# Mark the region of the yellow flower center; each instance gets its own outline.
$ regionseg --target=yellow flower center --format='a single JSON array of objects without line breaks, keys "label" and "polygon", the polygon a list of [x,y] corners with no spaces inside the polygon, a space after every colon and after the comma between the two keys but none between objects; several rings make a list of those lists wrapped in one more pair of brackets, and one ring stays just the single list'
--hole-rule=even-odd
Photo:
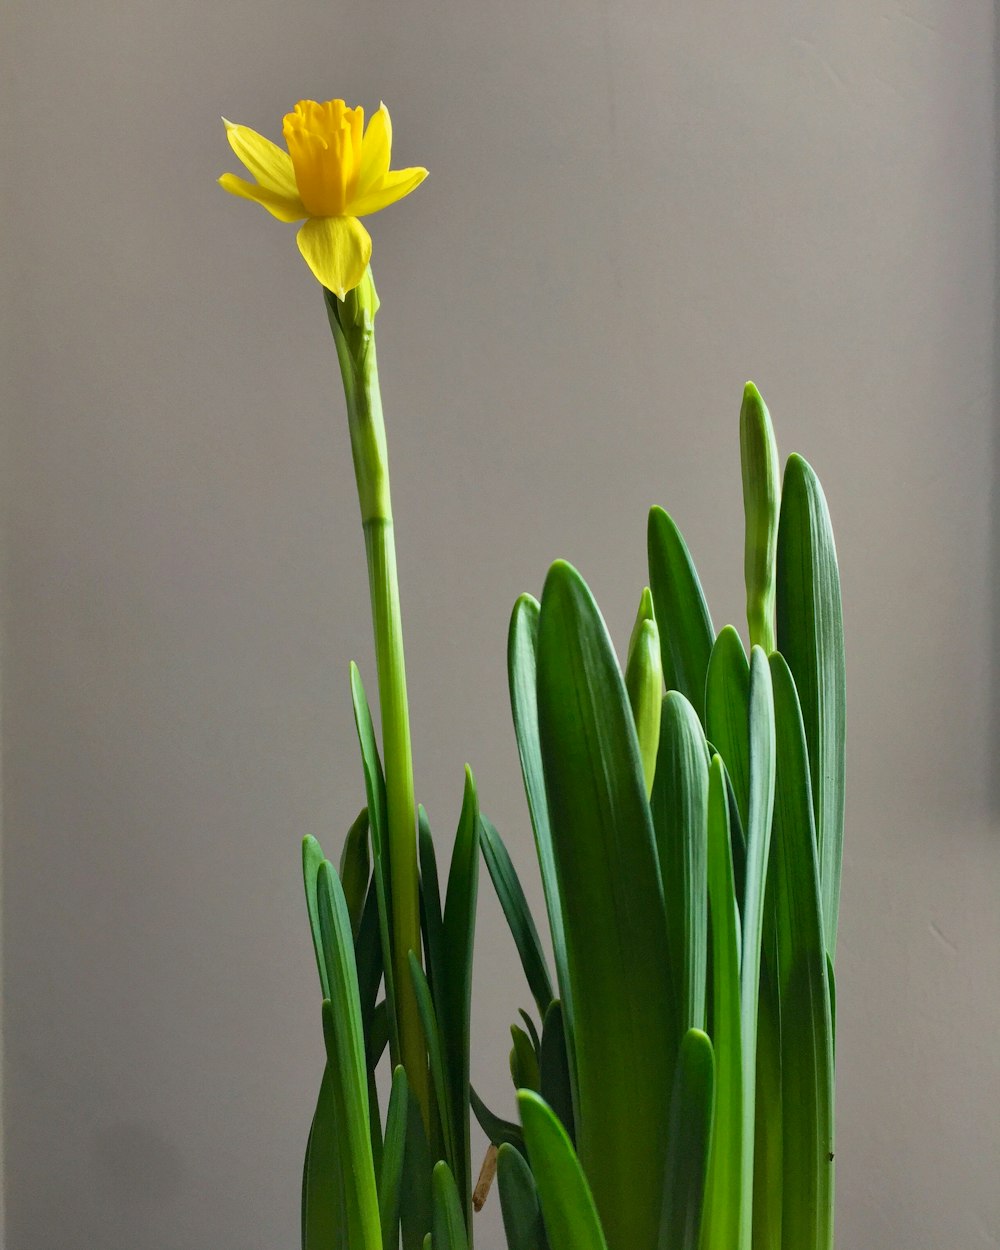
[{"label": "yellow flower center", "polygon": [[360,168],[365,111],[360,107],[349,109],[341,99],[321,103],[305,100],[297,104],[294,111],[284,117],[283,134],[291,159],[300,198],[310,217],[331,217],[344,215],[356,187]]}]

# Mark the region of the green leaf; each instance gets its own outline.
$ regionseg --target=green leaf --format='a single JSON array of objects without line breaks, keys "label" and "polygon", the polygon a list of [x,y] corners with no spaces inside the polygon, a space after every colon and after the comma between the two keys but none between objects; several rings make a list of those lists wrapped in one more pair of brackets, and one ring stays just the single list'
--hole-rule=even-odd
[{"label": "green leaf", "polygon": [[564,1025],[560,1000],[553,1000],[544,1016],[540,1054],[540,1076],[542,1096],[565,1127],[570,1140],[575,1143],[576,1137],[575,1122]]},{"label": "green leaf", "polygon": [[548,1250],[538,1193],[530,1168],[521,1153],[513,1146],[505,1144],[499,1148],[497,1158],[497,1181],[508,1250]]},{"label": "green leaf", "polygon": [[566,1025],[571,1071],[575,1075],[573,1023],[563,917],[545,786],[538,721],[537,682],[537,647],[540,609],[538,602],[529,595],[522,595],[515,604],[508,633],[508,673],[511,705],[521,767],[545,896],[554,959]]},{"label": "green leaf", "polygon": [[663,1211],[657,1250],[698,1250],[701,1235],[702,1213],[706,1178],[710,1156],[715,1076],[712,1044],[707,1035],[698,1029],[689,1029],[681,1042],[670,1106],[669,1127],[669,1144],[663,1194]]},{"label": "green leaf", "polygon": [[349,830],[343,847],[340,864],[340,875],[352,924],[352,932],[357,939],[367,892],[371,867],[368,841],[369,827],[368,810],[363,808]]},{"label": "green leaf", "polygon": [[528,1088],[538,1092],[540,1088],[540,1077],[538,1060],[528,1035],[516,1025],[511,1025],[511,1031],[513,1046],[510,1057],[510,1068],[513,1081],[516,1089]]},{"label": "green leaf", "polygon": [[670,690],[663,700],[656,774],[652,797],[652,816],[656,836],[667,923],[670,977],[676,999],[677,1019],[671,1046],[679,1045],[680,1036],[690,1028],[705,1028],[707,937],[707,826],[708,772],[706,739],[695,709],[683,694]]},{"label": "green leaf", "polygon": [[768,410],[755,385],[749,381],[745,387],[740,416],[740,435],[745,523],[745,575],[748,621],[751,645],[760,645],[767,654],[775,649],[775,565],[780,499],[780,474],[776,442]]},{"label": "green leaf", "polygon": [[379,1204],[383,1246],[386,1250],[398,1246],[401,1185],[405,1152],[409,1090],[403,1066],[399,1064],[393,1072],[391,1090],[387,1113],[384,1147],[379,1186]]},{"label": "green leaf", "polygon": [[[400,1212],[403,1250],[421,1250],[433,1221],[433,1209],[430,1180],[434,1161],[425,1131],[423,1113],[411,1087],[408,1091],[406,1144],[401,1189]],[[382,1250],[395,1250],[394,1246]]]},{"label": "green leaf", "polygon": [[474,1087],[470,1086],[470,1102],[471,1108],[482,1130],[493,1145],[499,1147],[506,1143],[514,1146],[523,1152],[524,1146],[523,1132],[518,1124],[504,1119],[492,1112],[479,1096]]},{"label": "green leaf", "polygon": [[472,1209],[472,1176],[469,1103],[471,1000],[475,917],[478,887],[480,821],[475,783],[471,770],[466,767],[463,803],[450,866],[443,920],[443,947],[444,981],[439,998],[439,1016],[446,1059],[454,1154],[451,1168],[462,1193],[467,1227],[471,1229]]},{"label": "green leaf", "polygon": [[440,1024],[427,980],[416,954],[412,950],[409,954],[410,970],[418,1009],[426,1043],[431,1077],[442,1132],[445,1157],[450,1161],[456,1158],[456,1147],[453,1136],[455,1120],[451,1109],[451,1091],[447,1068],[447,1062],[440,1029]]},{"label": "green leaf", "polygon": [[832,1022],[817,858],[806,742],[798,698],[791,672],[780,653],[771,656],[777,736],[777,776],[774,821],[778,975],[780,1002],[783,1168],[782,1244],[808,1250],[831,1250],[833,1243],[833,1118],[834,1096]]},{"label": "green leaf", "polygon": [[345,1203],[333,1077],[327,1064],[324,1071],[309,1137],[303,1174],[302,1209],[302,1250],[348,1250]]},{"label": "green leaf", "polygon": [[427,955],[428,979],[432,992],[439,994],[445,980],[443,922],[440,897],[440,887],[435,848],[426,812],[422,804],[418,806],[418,842],[420,873],[420,895],[423,936]]},{"label": "green leaf", "polygon": [[701,1242],[702,1250],[750,1250],[741,1240],[743,1099],[742,1092],[742,1054],[740,1024],[740,917],[737,909],[731,849],[729,806],[724,763],[716,753],[710,766],[708,804],[708,883],[712,961],[713,1023],[712,1038],[716,1069],[715,1113]]},{"label": "green leaf", "polygon": [[[742,1088],[743,1093],[742,1172],[745,1178],[754,1175],[756,1047],[764,904],[775,790],[775,716],[771,675],[766,656],[758,646],[751,651],[749,697],[749,784],[745,891],[742,917],[741,990]],[[743,1185],[741,1223],[743,1247],[750,1244],[753,1194],[749,1185]]]},{"label": "green leaf", "polygon": [[590,1180],[612,1250],[651,1245],[660,1221],[659,1198],[666,1144],[663,1117],[671,1086],[671,1061],[663,1042],[674,1033],[669,989],[658,952],[666,949],[666,922],[652,825],[631,709],[607,630],[589,589],[572,566],[558,561],[549,571],[543,595],[538,636],[538,716],[554,853],[558,869],[573,1003],[577,1089],[576,1122],[581,1162]]},{"label": "green leaf", "polygon": [[342,1169],[350,1244],[361,1250],[381,1250],[381,1236],[369,1120],[368,1077],[361,1021],[361,1011],[350,919],[340,880],[330,864],[324,861],[317,873],[317,898],[324,959],[330,980],[331,998],[323,1002],[323,1022],[328,1064],[333,1082],[337,1122],[340,1127]]},{"label": "green leaf", "polygon": [[[780,1007],[778,988],[772,969],[775,961],[769,949],[766,958],[762,961],[758,1015],[756,1078],[756,1098],[753,1197],[752,1250],[782,1250],[783,1157],[782,1130]],[[767,910],[773,914],[773,887],[769,879]]]},{"label": "green leaf", "polygon": [[522,1008],[518,1008],[518,1013],[521,1017],[524,1023],[527,1034],[531,1041],[532,1046],[536,1056],[540,1058],[541,1043],[537,1028],[530,1014]]},{"label": "green leaf", "polygon": [[480,838],[482,851],[489,873],[516,946],[526,978],[539,1012],[542,1016],[554,998],[548,969],[537,930],[521,885],[508,852],[498,832],[489,820],[481,816]]},{"label": "green leaf", "polygon": [[455,1180],[445,1161],[438,1161],[433,1171],[433,1205],[434,1215],[432,1232],[433,1244],[439,1250],[468,1250],[469,1245],[465,1219]]},{"label": "green leaf", "polygon": [[374,864],[373,874],[376,886],[377,910],[390,1028],[390,1049],[393,1067],[400,1061],[400,1053],[391,944],[392,921],[391,914],[391,892],[388,848],[385,780],[376,742],[370,709],[358,667],[352,662],[350,668],[351,692],[364,773]]},{"label": "green leaf", "polygon": [[308,916],[323,998],[330,998],[329,980],[324,961],[320,931],[318,905],[316,895],[316,881],[320,865],[326,860],[319,842],[308,834],[302,841],[302,866]]},{"label": "green leaf", "polygon": [[[517,1096],[531,1167],[539,1196],[546,1233],[551,1250],[608,1250],[591,1191],[578,1158],[564,1128],[540,1096],[530,1091],[523,1091]],[[642,1191],[632,1190],[633,1198]],[[636,1247],[647,1243],[631,1243]]]},{"label": "green leaf", "polygon": [[708,667],[706,685],[706,732],[714,747],[722,757],[734,789],[743,829],[748,819],[749,785],[749,744],[748,727],[749,665],[739,634],[732,626],[727,625],[720,632],[714,643]]},{"label": "green leaf", "polygon": [[835,962],[844,820],[846,693],[843,621],[838,563],[829,512],[820,482],[806,460],[792,454],[785,468],[777,557],[777,646],[789,665],[800,700],[807,744],[815,821],[819,850],[820,882],[826,947]]},{"label": "green leaf", "polygon": [[664,679],[667,690],[677,690],[687,697],[703,721],[705,712],[705,684],[709,659],[715,636],[711,619],[694,564],[681,533],[667,513],[655,506],[649,514],[647,538],[650,584],[660,639]]}]

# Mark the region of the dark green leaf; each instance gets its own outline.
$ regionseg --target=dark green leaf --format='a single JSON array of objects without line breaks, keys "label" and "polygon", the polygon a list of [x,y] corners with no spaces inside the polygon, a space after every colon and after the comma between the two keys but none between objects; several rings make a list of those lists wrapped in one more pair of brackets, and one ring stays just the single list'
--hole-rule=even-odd
[{"label": "dark green leaf", "polygon": [[[587,586],[570,565],[557,561],[545,581],[538,636],[538,715],[553,844],[561,890],[570,983],[573,995],[579,1149],[607,1235],[615,1247],[651,1245],[658,1227],[665,1147],[664,1113],[671,1087],[671,1057],[663,1045],[674,1029],[668,984],[658,953],[666,949],[666,923],[652,826],[631,710],[607,629]],[[546,1213],[546,1192],[539,1182]]]},{"label": "dark green leaf", "polygon": [[447,1164],[442,1160],[437,1163],[433,1171],[433,1207],[434,1213],[432,1233],[434,1246],[439,1250],[468,1250],[469,1246],[466,1223],[455,1180]]},{"label": "dark green leaf", "polygon": [[554,999],[544,1017],[540,1055],[541,1094],[562,1123],[571,1141],[575,1143],[576,1137],[571,1085],[561,1003]]},{"label": "dark green leaf", "polygon": [[405,1152],[409,1090],[404,1068],[400,1065],[394,1069],[387,1113],[384,1147],[379,1186],[379,1202],[383,1250],[391,1250],[398,1245],[401,1185]]},{"label": "dark green leaf", "polygon": [[508,1250],[548,1250],[538,1195],[533,1176],[522,1154],[513,1146],[504,1143],[499,1149],[497,1159],[497,1179]]},{"label": "dark green leaf", "polygon": [[719,632],[712,650],[706,681],[706,729],[709,738],[725,763],[735,794],[743,829],[748,821],[749,771],[748,706],[749,694],[749,666],[741,639],[733,627],[728,625]]},{"label": "dark green leaf", "polygon": [[370,873],[369,835],[369,824],[367,808],[363,808],[349,830],[342,851],[340,866],[340,876],[351,919],[353,935],[357,938],[367,893]]},{"label": "dark green leaf", "polygon": [[664,679],[667,690],[676,690],[687,696],[704,723],[706,674],[715,635],[711,619],[694,564],[682,535],[668,514],[655,506],[650,511],[647,538],[650,584],[660,639]]},{"label": "dark green leaf", "polygon": [[481,848],[488,870],[517,949],[526,978],[540,1014],[544,1013],[553,998],[552,988],[548,969],[537,930],[521,885],[506,847],[496,829],[489,820],[481,816]]},{"label": "dark green leaf", "polygon": [[667,925],[671,983],[675,996],[677,1015],[674,1035],[669,1044],[675,1047],[688,1028],[705,1028],[707,936],[707,826],[708,770],[705,735],[695,709],[682,693],[671,691],[664,697],[660,721],[660,742],[651,804],[662,882]]},{"label": "dark green leaf", "polygon": [[711,1141],[714,1093],[714,1064],[712,1044],[705,1032],[690,1028],[681,1042],[670,1106],[669,1125],[669,1143],[663,1193],[663,1211],[657,1250],[698,1250],[701,1233],[702,1212]]},{"label": "dark green leaf", "polygon": [[524,1142],[522,1130],[518,1124],[501,1118],[490,1110],[477,1093],[474,1087],[470,1086],[470,1102],[471,1108],[482,1130],[492,1144],[498,1147],[508,1142],[523,1152]]},{"label": "dark green leaf", "polygon": [[820,880],[826,947],[835,961],[844,819],[846,692],[843,621],[839,572],[830,516],[820,482],[806,460],[792,454],[785,468],[778,545],[777,572],[777,645],[789,665],[800,700],[807,741],[815,823],[819,850]]}]

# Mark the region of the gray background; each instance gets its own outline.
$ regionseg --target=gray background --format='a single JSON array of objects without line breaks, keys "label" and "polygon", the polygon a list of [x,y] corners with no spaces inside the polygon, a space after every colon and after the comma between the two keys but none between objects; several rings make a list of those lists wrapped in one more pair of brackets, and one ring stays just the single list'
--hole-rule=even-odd
[{"label": "gray background", "polygon": [[[994,580],[994,12],[988,0],[720,3],[613,0],[399,3],[9,0],[4,21],[6,641],[4,645],[6,1188],[8,1250],[260,1250],[296,1246],[300,1160],[322,1060],[317,995],[298,878],[298,840],[308,830],[335,846],[363,799],[346,682],[349,657],[372,674],[364,565],[339,383],[320,296],[285,227],[213,186],[233,162],[220,114],[273,135],[299,95],[390,105],[397,164],[427,164],[432,176],[412,199],[370,220],[382,306],[379,343],[391,447],[419,791],[445,846],[450,845],[467,759],[536,901],[539,896],[507,708],[503,644],[510,605],[560,555],[585,571],[622,645],[644,580],[644,516],[650,502],[666,504],[687,534],[720,625],[741,615],[741,549],[737,414],[743,380],[752,375],[769,401],[783,451],[802,450],[824,478],[840,542],[849,647],[850,785],[839,970],[839,1247],[921,1250],[1000,1245],[998,1042],[1000,812],[990,778],[998,748]],[[490,887],[483,885],[476,960],[474,1080],[507,1107],[506,1026],[527,996]],[[496,1195],[482,1219],[484,1250],[500,1246]]]}]

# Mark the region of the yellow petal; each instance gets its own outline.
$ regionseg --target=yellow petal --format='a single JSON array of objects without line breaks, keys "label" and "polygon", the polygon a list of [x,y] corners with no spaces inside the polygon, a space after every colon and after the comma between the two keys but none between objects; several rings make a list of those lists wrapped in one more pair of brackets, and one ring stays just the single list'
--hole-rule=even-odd
[{"label": "yellow petal", "polygon": [[427,176],[427,169],[414,167],[401,170],[390,171],[369,190],[364,194],[355,196],[347,206],[347,211],[356,216],[367,215],[381,210],[412,192]]},{"label": "yellow petal", "polygon": [[298,232],[297,241],[300,252],[316,278],[341,299],[361,282],[370,259],[372,243],[367,231],[355,217],[325,217],[308,219]]},{"label": "yellow petal", "polygon": [[390,162],[392,134],[390,116],[383,103],[370,120],[364,135],[355,198],[365,194],[387,174]]},{"label": "yellow petal", "polygon": [[291,196],[280,195],[266,187],[246,181],[230,173],[225,173],[217,180],[221,187],[232,194],[260,204],[275,217],[284,222],[292,222],[301,220],[308,215],[297,195]]},{"label": "yellow petal", "polygon": [[247,169],[262,186],[282,196],[298,198],[298,192],[291,160],[289,153],[248,127],[233,124],[223,119],[226,126],[228,140],[234,152]]}]

